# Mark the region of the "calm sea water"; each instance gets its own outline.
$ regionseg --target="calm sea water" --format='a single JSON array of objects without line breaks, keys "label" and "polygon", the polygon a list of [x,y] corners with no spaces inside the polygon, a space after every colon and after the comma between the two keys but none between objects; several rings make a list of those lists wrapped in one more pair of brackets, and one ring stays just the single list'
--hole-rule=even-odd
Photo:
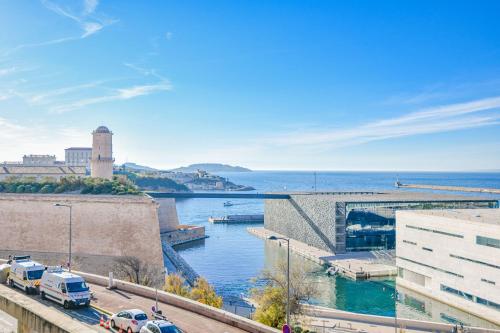
[{"label": "calm sea water", "polygon": [[[255,284],[254,278],[265,268],[272,268],[280,257],[285,256],[284,249],[253,236],[247,232],[247,227],[263,225],[215,225],[208,222],[209,216],[222,216],[232,214],[263,213],[263,200],[233,200],[234,206],[223,207],[224,199],[188,199],[176,201],[180,222],[184,224],[204,225],[209,239],[176,247],[181,256],[201,275],[207,278],[226,299],[247,293]],[[395,312],[394,290],[394,281],[390,279],[371,281],[354,281],[340,277],[326,277],[324,268],[298,256],[292,255],[292,264],[305,266],[312,271],[310,283],[318,283],[321,293],[314,303],[342,310],[378,315],[393,316]],[[317,172],[316,177],[316,187],[318,191],[353,190],[394,190],[394,184],[397,178],[404,183],[412,183],[500,188],[500,173],[406,173],[372,172]],[[263,172],[225,173],[219,174],[236,183],[253,186],[257,192],[313,190],[315,185],[314,172]],[[415,301],[411,298],[406,298],[398,303],[398,315],[418,319],[450,321],[450,318],[431,318],[420,301]],[[455,314],[455,318],[462,319],[466,314]],[[476,319],[465,318],[474,323]],[[424,304],[431,300],[423,300]]]}]

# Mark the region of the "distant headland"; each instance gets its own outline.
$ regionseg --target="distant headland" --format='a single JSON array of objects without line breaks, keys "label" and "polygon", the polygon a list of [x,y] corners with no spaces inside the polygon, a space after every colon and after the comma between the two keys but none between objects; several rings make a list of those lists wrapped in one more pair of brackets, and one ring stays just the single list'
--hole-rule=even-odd
[{"label": "distant headland", "polygon": [[203,170],[210,173],[223,172],[249,172],[253,170],[239,166],[233,166],[225,164],[213,163],[200,163],[198,164],[191,164],[191,165],[170,170],[174,172],[181,172],[188,173],[195,172],[198,170]]}]

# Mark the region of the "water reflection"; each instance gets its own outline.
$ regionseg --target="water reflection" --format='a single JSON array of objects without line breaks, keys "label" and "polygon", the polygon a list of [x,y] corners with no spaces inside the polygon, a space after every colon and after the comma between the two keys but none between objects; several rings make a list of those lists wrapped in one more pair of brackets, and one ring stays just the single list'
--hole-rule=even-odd
[{"label": "water reflection", "polygon": [[434,300],[405,288],[397,285],[397,289],[399,297],[397,308],[398,317],[413,319],[447,323],[467,326],[471,326],[495,329],[500,329],[500,326],[494,324],[441,302]]},{"label": "water reflection", "polygon": [[[398,318],[403,318],[447,323],[460,325],[499,329],[499,326],[450,306],[407,289],[400,286],[396,286],[393,278],[384,278],[356,281],[339,276],[327,276],[324,267],[291,252],[291,266],[298,265],[311,272],[308,283],[316,283],[321,293],[310,303],[342,310],[360,313],[394,317],[396,306]],[[265,262],[266,269],[272,269],[279,260],[286,260],[286,244],[280,246],[275,242],[266,241],[264,246]],[[397,301],[395,306],[396,297]]]}]

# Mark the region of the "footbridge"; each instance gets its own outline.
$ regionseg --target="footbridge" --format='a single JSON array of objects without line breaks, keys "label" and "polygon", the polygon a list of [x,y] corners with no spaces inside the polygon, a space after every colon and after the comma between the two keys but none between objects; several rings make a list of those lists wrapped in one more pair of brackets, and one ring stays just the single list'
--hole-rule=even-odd
[{"label": "footbridge", "polygon": [[144,192],[151,197],[159,199],[164,198],[184,199],[193,198],[211,198],[234,199],[290,199],[290,195],[281,193],[251,193],[229,192]]}]

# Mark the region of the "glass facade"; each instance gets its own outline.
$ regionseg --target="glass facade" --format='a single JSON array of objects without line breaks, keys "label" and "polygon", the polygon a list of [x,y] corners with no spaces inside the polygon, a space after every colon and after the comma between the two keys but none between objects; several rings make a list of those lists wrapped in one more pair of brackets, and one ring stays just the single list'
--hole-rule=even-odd
[{"label": "glass facade", "polygon": [[[492,201],[437,201],[433,202],[351,202],[346,204],[346,251],[363,251],[393,249],[395,248],[395,211],[400,210],[439,209],[459,209],[482,208],[498,208],[498,202]],[[500,248],[500,240],[495,240],[497,243],[489,241],[487,246],[491,246]],[[456,235],[456,237],[464,237],[461,235]],[[455,236],[452,233],[448,236]]]},{"label": "glass facade", "polygon": [[445,285],[441,284],[440,289],[445,292],[450,293],[476,303],[481,304],[486,306],[500,311],[500,304],[490,301],[480,297],[475,296]]}]

